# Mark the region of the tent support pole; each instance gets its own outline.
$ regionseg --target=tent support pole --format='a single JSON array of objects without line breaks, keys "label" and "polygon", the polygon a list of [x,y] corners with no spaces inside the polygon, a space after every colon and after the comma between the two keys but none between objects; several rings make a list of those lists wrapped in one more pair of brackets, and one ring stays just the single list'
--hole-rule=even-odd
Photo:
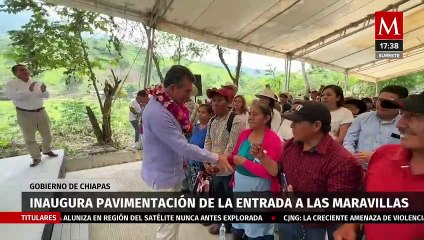
[{"label": "tent support pole", "polygon": [[378,96],[378,81],[376,81],[375,84],[375,96]]},{"label": "tent support pole", "polygon": [[147,88],[149,85],[148,79],[149,73],[149,68],[150,70],[149,64],[151,63],[150,59],[151,59],[150,55],[152,47],[151,41],[152,29],[153,28],[149,27],[148,28],[146,31],[146,33],[148,41],[148,45],[146,53],[145,65],[144,74],[144,88]]},{"label": "tent support pole", "polygon": [[349,75],[348,71],[345,71],[344,75],[344,79],[345,91],[345,95],[347,93],[348,89],[348,81]]},{"label": "tent support pole", "polygon": [[289,92],[289,87],[291,75],[291,63],[292,59],[291,56],[287,56],[285,63],[285,83],[284,90],[285,92]]}]

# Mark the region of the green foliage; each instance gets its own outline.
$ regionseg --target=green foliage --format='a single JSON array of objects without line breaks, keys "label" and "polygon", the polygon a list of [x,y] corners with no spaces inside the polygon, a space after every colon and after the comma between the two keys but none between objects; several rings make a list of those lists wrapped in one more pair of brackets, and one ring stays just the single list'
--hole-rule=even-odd
[{"label": "green foliage", "polygon": [[419,73],[415,73],[403,76],[398,77],[385,81],[379,82],[378,87],[379,91],[380,90],[386,86],[391,85],[400,85],[406,87],[410,92],[411,93],[419,93],[423,91],[424,89],[424,72],[417,72]]},{"label": "green foliage", "polygon": [[128,96],[133,96],[134,93],[138,91],[137,90],[135,86],[131,84],[128,84],[125,88],[126,91]]},{"label": "green foliage", "polygon": [[[45,101],[45,106],[50,118],[53,138],[53,146],[57,149],[66,149],[68,155],[73,155],[82,153],[96,142],[85,113],[85,105],[91,106],[96,114],[100,113],[99,109],[96,105],[96,101],[88,98],[82,98],[77,100],[69,99],[63,100],[57,99]],[[25,148],[22,134],[16,121],[16,111],[11,101],[0,101],[0,114],[1,118],[0,125],[0,158],[25,154],[27,154]],[[128,120],[128,107],[129,101],[122,99],[113,107],[112,118],[112,127],[114,130],[114,140],[116,140],[115,146],[121,149],[129,145],[133,138],[133,130]],[[41,139],[37,133],[37,137],[39,144]]]},{"label": "green foliage", "polygon": [[[16,62],[25,62],[35,76],[48,69],[57,69],[62,68],[67,69],[63,72],[68,75],[79,75],[93,77],[90,68],[102,68],[106,64],[115,64],[121,57],[121,52],[122,46],[119,40],[114,34],[114,30],[117,26],[112,18],[96,13],[67,8],[38,1],[30,0],[19,1],[13,0],[6,0],[2,6],[0,11],[16,14],[25,11],[31,11],[32,15],[28,23],[22,26],[21,30],[9,31],[10,40],[12,40],[13,52],[12,56]],[[106,46],[107,52],[103,52],[102,56],[89,56],[90,47],[83,38],[83,34],[93,35],[99,31],[104,32],[109,38]],[[48,19],[53,15],[60,20],[52,21]]]},{"label": "green foliage", "polygon": [[[172,34],[164,32],[156,31],[155,43],[154,48],[155,46],[154,52],[162,61],[164,56],[170,56],[170,57],[174,64],[181,64],[184,59],[193,59],[191,60],[199,59],[207,53],[211,49],[208,44],[185,38]],[[173,51],[169,53],[169,49],[173,49]]]},{"label": "green foliage", "polygon": [[89,135],[89,124],[87,115],[85,113],[85,103],[81,100],[74,100],[70,99],[72,100],[62,102],[60,111],[62,116],[56,121],[60,121],[60,125],[60,129],[57,129],[57,132],[63,133],[64,130],[66,133]]}]

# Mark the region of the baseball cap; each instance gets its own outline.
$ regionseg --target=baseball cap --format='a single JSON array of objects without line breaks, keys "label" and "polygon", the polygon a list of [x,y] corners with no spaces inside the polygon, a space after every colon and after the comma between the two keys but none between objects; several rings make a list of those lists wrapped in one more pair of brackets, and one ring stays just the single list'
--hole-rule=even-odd
[{"label": "baseball cap", "polygon": [[234,94],[230,91],[226,89],[222,88],[219,89],[215,88],[211,88],[213,89],[208,89],[206,92],[208,98],[210,99],[214,97],[215,95],[219,95],[223,96],[228,99],[227,100],[231,101],[234,97]]},{"label": "baseball cap", "polygon": [[286,119],[296,122],[307,121],[311,122],[320,121],[323,126],[331,126],[331,115],[329,110],[327,106],[320,102],[307,101],[299,104],[293,111],[285,113],[282,116]]},{"label": "baseball cap", "polygon": [[417,113],[421,113],[424,114],[424,92],[420,94],[411,95],[404,99],[396,101],[397,100],[382,100],[381,103],[381,107],[389,109],[400,109],[409,112]]}]

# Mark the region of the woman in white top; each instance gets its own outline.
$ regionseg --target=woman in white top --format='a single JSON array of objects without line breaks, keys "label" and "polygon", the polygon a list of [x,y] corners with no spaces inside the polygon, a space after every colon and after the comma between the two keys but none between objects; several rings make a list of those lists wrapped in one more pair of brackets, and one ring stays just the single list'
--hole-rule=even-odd
[{"label": "woman in white top", "polygon": [[282,121],[281,117],[281,113],[277,110],[275,109],[275,105],[278,104],[278,100],[272,90],[268,88],[265,88],[262,92],[256,95],[262,103],[270,106],[273,110],[273,114],[271,124],[271,129],[276,133],[277,133]]},{"label": "woman in white top", "polygon": [[[282,123],[278,131],[278,134],[283,142],[286,141],[290,140],[293,136],[292,128],[291,127],[292,121],[291,121],[287,119],[283,119]],[[291,109],[290,111],[294,111],[298,105],[302,103],[302,101],[300,100],[294,100],[292,104]]]},{"label": "woman in white top", "polygon": [[353,115],[351,111],[343,107],[344,103],[344,96],[342,88],[336,85],[328,85],[323,89],[321,97],[321,102],[327,105],[331,113],[331,134],[338,142],[342,144],[346,135],[348,129],[350,125],[354,119]]},{"label": "woman in white top", "polygon": [[248,120],[249,114],[246,101],[244,97],[241,95],[237,95],[233,100],[233,102],[232,107],[233,105],[232,111],[237,115],[238,115],[243,118],[243,119],[246,124],[246,129],[250,127],[249,126]]}]

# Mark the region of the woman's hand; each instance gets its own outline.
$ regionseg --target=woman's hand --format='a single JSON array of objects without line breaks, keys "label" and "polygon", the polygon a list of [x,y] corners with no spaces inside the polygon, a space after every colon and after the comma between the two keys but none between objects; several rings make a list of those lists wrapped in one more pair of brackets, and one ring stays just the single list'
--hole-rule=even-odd
[{"label": "woman's hand", "polygon": [[214,165],[208,164],[206,163],[204,164],[205,170],[208,174],[214,176],[212,175],[216,175],[219,171],[219,168]]},{"label": "woman's hand", "polygon": [[246,160],[246,158],[245,158],[237,155],[233,157],[233,161],[235,165],[241,166],[244,165],[244,164]]},{"label": "woman's hand", "polygon": [[250,151],[250,154],[254,157],[259,159],[263,159],[263,158],[265,155],[265,151],[260,144],[252,144]]}]

